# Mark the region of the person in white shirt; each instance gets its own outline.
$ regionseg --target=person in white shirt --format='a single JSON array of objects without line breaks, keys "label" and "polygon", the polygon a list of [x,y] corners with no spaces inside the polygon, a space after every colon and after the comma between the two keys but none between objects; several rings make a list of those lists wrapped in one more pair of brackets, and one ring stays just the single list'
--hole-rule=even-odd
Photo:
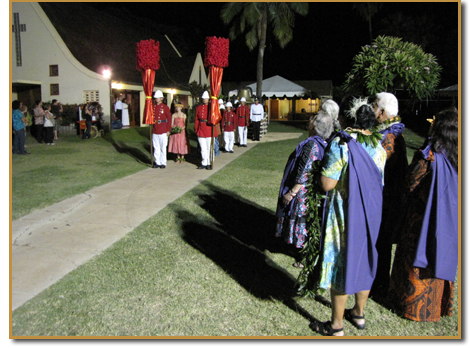
[{"label": "person in white shirt", "polygon": [[123,99],[122,104],[122,123],[123,127],[128,127],[130,126],[129,113],[129,106]]},{"label": "person in white shirt", "polygon": [[253,127],[253,141],[259,141],[260,139],[260,123],[264,116],[264,108],[260,103],[259,105],[259,100],[256,96],[254,100],[256,104],[252,104],[250,112],[251,116],[251,120]]},{"label": "person in white shirt", "polygon": [[122,101],[124,97],[121,93],[118,98],[118,100],[115,104],[115,114],[118,119],[122,122],[122,115],[123,105]]}]

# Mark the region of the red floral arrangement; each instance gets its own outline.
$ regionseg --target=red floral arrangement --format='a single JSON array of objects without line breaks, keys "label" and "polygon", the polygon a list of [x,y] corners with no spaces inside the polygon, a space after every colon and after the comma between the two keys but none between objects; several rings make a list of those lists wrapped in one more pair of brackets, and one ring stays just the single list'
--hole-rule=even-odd
[{"label": "red floral arrangement", "polygon": [[224,68],[228,66],[229,46],[229,39],[223,38],[219,38],[215,37],[206,37],[206,45],[204,65],[206,66],[214,66]]},{"label": "red floral arrangement", "polygon": [[151,39],[149,40],[142,40],[136,44],[136,50],[137,64],[136,66],[137,70],[144,71],[148,69],[157,70],[160,68],[159,61],[159,41],[155,42],[155,41]]}]

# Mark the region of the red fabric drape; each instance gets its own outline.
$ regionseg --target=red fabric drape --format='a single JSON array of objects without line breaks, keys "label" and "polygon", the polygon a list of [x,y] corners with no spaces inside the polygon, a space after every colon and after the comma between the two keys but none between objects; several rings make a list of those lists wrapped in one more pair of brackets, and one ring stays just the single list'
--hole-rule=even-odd
[{"label": "red fabric drape", "polygon": [[222,79],[223,72],[223,68],[218,67],[214,66],[210,66],[209,75],[211,94],[211,103],[210,124],[215,125],[219,123],[222,117],[220,111],[218,101],[218,96],[220,91]]},{"label": "red fabric drape", "polygon": [[153,124],[154,120],[152,100],[152,96],[154,84],[155,76],[155,70],[149,69],[145,69],[147,70],[142,71],[142,76],[144,92],[146,96],[144,110],[143,118],[144,124]]}]

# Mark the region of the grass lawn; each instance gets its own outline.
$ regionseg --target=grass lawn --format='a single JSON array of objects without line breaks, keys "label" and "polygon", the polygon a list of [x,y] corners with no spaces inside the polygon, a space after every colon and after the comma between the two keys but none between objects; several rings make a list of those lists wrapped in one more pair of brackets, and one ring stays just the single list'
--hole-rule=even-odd
[{"label": "grass lawn", "polygon": [[[293,289],[299,271],[292,267],[293,259],[286,255],[285,244],[274,239],[274,232],[276,199],[286,159],[300,140],[296,139],[269,143],[260,143],[181,197],[107,249],[13,312],[12,317],[12,336],[256,336],[321,337],[309,329],[309,320],[328,320],[330,315],[328,295],[318,300],[295,297]],[[72,179],[87,177],[81,191],[93,186],[89,179],[96,174],[99,184],[146,168],[145,159],[148,155],[144,136],[134,129],[121,135],[116,131],[112,145],[105,138],[86,142],[63,138],[55,148],[27,148],[34,154],[13,160],[13,173],[22,178],[30,178],[22,161],[30,160],[36,155],[35,176],[43,177],[40,167],[59,182],[69,180],[69,175],[78,172]],[[444,317],[439,323],[418,323],[403,319],[371,300],[366,305],[367,330],[359,331],[345,321],[345,334],[355,336],[458,336],[459,310],[457,281],[453,318]],[[81,152],[105,155],[99,160],[93,160],[81,176],[79,156],[85,163],[87,156]],[[52,155],[50,151],[55,151],[63,160],[54,164],[54,170],[49,170]],[[269,129],[292,131],[296,129],[272,122]],[[72,186],[75,193],[81,193],[77,184]],[[110,167],[120,172],[115,175]],[[17,194],[14,186],[13,201]],[[102,164],[104,157],[109,164]],[[128,150],[119,153],[119,148]]]}]

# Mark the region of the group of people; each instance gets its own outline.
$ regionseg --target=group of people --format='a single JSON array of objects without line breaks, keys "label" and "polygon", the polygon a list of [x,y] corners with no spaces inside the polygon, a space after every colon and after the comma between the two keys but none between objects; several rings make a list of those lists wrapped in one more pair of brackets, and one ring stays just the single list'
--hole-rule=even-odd
[{"label": "group of people", "polygon": [[182,112],[183,104],[175,103],[175,113],[171,114],[170,108],[163,102],[163,93],[158,89],[154,94],[155,102],[153,106],[154,122],[152,132],[152,141],[154,160],[153,168],[166,168],[167,162],[167,147],[169,152],[177,154],[176,162],[181,163],[185,161],[184,157],[189,151],[189,139],[186,130],[187,115]]},{"label": "group of people", "polygon": [[[295,267],[305,267],[299,252],[305,246],[308,234],[312,232],[306,220],[310,209],[319,209],[309,206],[307,188],[326,195],[319,215],[321,219],[319,257],[314,266],[313,275],[317,289],[329,290],[331,295],[331,320],[324,322],[313,322],[309,325],[314,331],[331,336],[344,336],[343,317],[358,329],[366,329],[364,308],[369,297],[409,319],[417,321],[439,321],[441,315],[452,315],[453,287],[457,271],[458,255],[458,113],[455,108],[443,110],[436,115],[425,143],[415,154],[412,163],[408,165],[403,131],[405,127],[398,115],[398,101],[393,94],[384,92],[370,98],[354,98],[348,109],[340,114],[340,107],[332,100],[325,102],[316,116],[311,118],[308,125],[309,137],[298,145],[287,161],[278,196],[276,236],[281,237],[295,250]],[[355,295],[355,305],[346,310],[348,295]],[[392,246],[396,244],[395,257],[392,265]]]},{"label": "group of people", "polygon": [[[212,169],[210,160],[212,137],[217,140],[219,133],[223,132],[224,147],[224,151],[228,153],[234,153],[235,135],[235,131],[238,131],[238,147],[247,147],[248,128],[252,123],[253,129],[253,141],[260,141],[260,124],[264,116],[264,109],[256,96],[254,99],[254,104],[247,106],[245,97],[240,98],[240,104],[234,108],[231,101],[224,104],[222,100],[218,100],[222,118],[220,122],[215,126],[210,124],[210,116],[209,93],[205,90],[202,96],[202,104],[196,108],[195,125],[195,131],[197,135],[202,158],[201,165],[196,169]],[[220,147],[216,143],[215,148]]]},{"label": "group of people", "polygon": [[12,102],[12,121],[13,143],[13,154],[19,154],[26,155],[30,153],[25,150],[26,134],[27,127],[32,129],[32,132],[39,143],[44,143],[47,145],[55,145],[53,141],[58,139],[58,122],[61,118],[61,114],[63,111],[62,104],[55,99],[50,103],[43,104],[42,100],[37,100],[33,109],[33,118],[30,117],[27,106],[17,99]]},{"label": "group of people", "polygon": [[[244,97],[240,98],[240,104],[234,109],[231,102],[219,103],[222,119],[215,126],[210,123],[210,116],[211,108],[209,104],[210,97],[208,92],[204,91],[201,97],[203,103],[197,106],[195,116],[195,131],[202,160],[197,169],[212,170],[211,159],[211,150],[216,156],[219,149],[218,137],[223,133],[223,151],[227,153],[234,153],[235,135],[236,130],[239,136],[238,143],[240,147],[247,147],[248,126],[252,123],[254,131],[253,141],[260,141],[260,124],[264,114],[264,109],[256,97],[254,105],[248,106]],[[163,93],[158,89],[154,94],[154,103],[153,107],[154,121],[152,132],[152,141],[154,161],[152,168],[166,168],[167,162],[167,151],[176,154],[176,162],[181,163],[185,161],[184,156],[189,153],[189,139],[186,129],[187,115],[182,112],[183,105],[178,103],[174,104],[176,112],[172,115],[169,107],[163,101]]]},{"label": "group of people", "polygon": [[37,100],[35,105],[33,109],[34,117],[35,134],[36,140],[40,143],[44,143],[47,145],[54,145],[54,140],[58,140],[58,122],[60,118],[63,111],[62,105],[58,102],[59,101],[55,99],[50,103],[43,104],[42,100]]}]

